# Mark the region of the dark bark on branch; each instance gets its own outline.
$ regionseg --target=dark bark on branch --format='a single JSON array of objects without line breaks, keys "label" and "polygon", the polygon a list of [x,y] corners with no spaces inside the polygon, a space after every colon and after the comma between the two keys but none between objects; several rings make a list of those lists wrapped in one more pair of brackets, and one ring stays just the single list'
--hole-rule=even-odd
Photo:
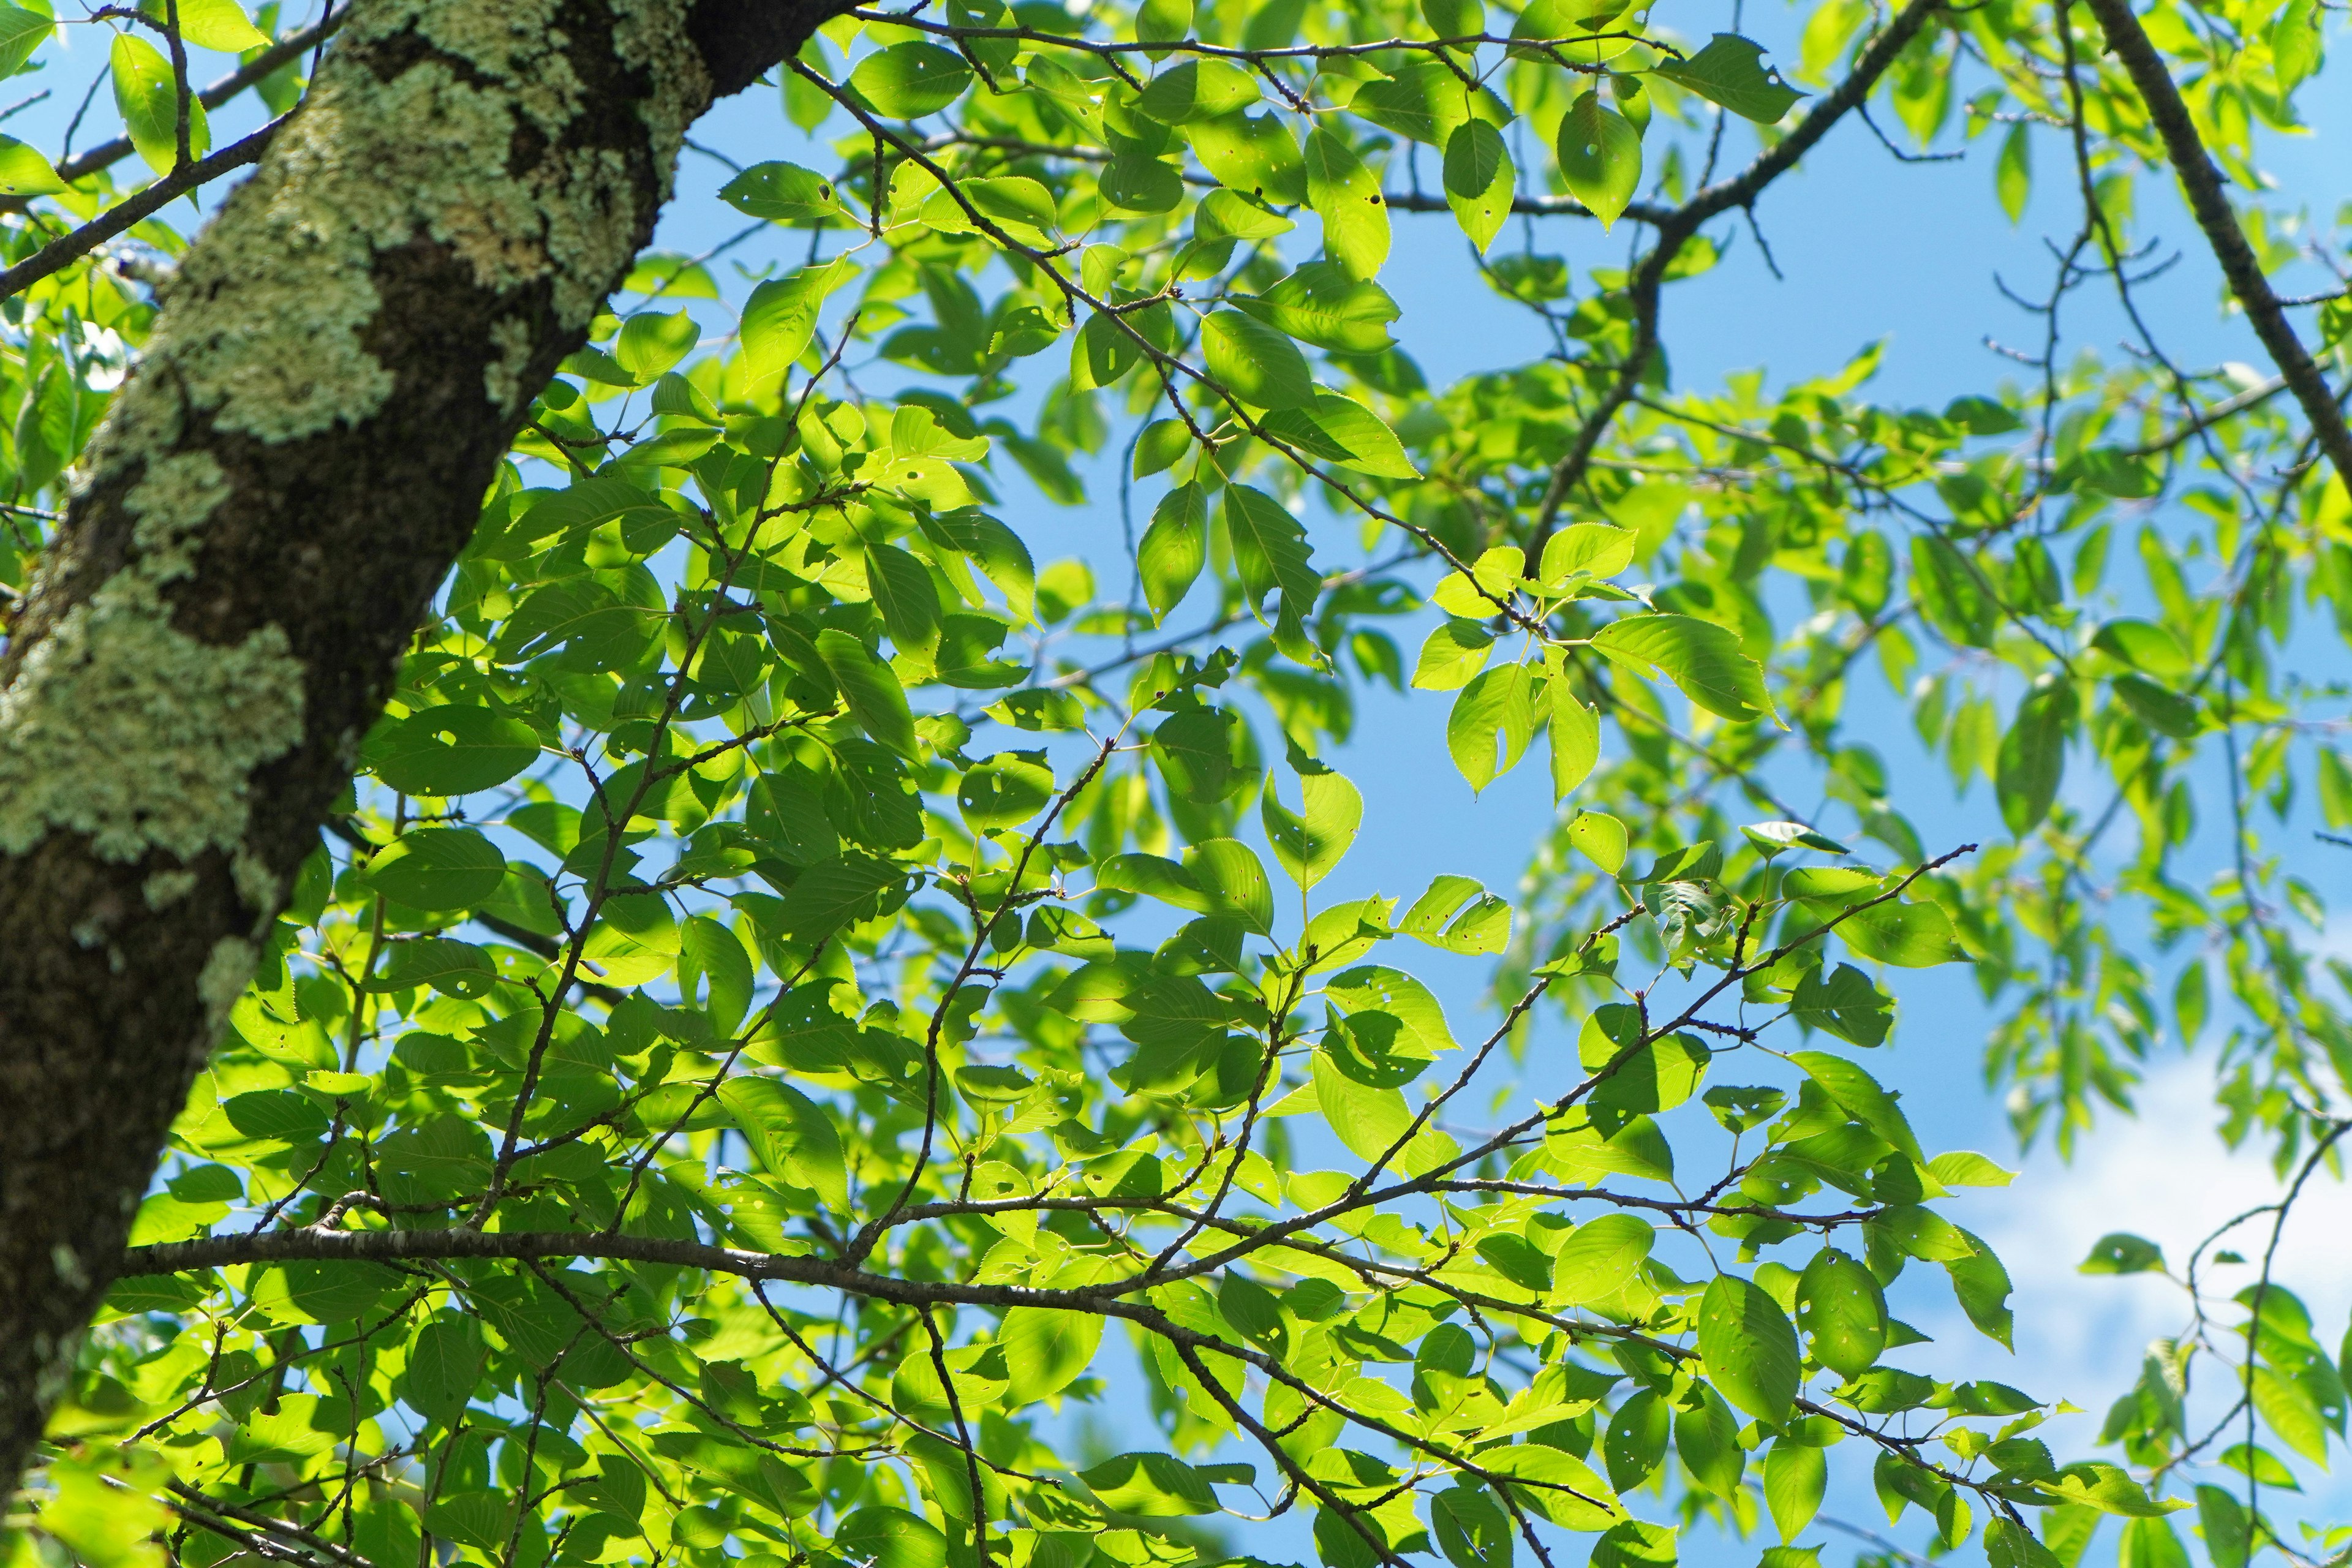
[{"label": "dark bark on branch", "polygon": [[650,235],[686,127],[718,94],[748,86],[841,6],[805,0],[509,0],[544,26],[490,29],[477,0],[360,0],[305,100],[178,269],[147,353],[84,463],[87,476],[0,657],[0,1495],[16,1482],[72,1368],[79,1339],[118,1270],[129,1226],[178,1112],[394,681],[405,644],[477,520],[481,497],[530,404]]},{"label": "dark bark on branch", "polygon": [[2352,490],[2352,432],[2340,404],[2296,334],[2244,235],[2228,198],[2223,178],[2209,155],[2165,62],[2140,25],[2127,0],[2088,0],[2112,52],[2121,61],[2147,109],[2195,216],[2237,300],[2312,425],[2314,434],[2347,490]]}]

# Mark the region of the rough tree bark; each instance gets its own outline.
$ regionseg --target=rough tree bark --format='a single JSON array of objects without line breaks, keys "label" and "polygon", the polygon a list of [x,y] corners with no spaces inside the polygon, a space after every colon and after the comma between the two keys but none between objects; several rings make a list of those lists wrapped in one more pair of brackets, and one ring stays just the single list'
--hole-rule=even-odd
[{"label": "rough tree bark", "polygon": [[186,257],[144,357],[83,463],[81,485],[0,659],[0,1497],[13,1489],[106,1289],[175,1114],[391,689],[405,643],[476,521],[480,500],[529,405],[651,234],[686,128],[716,97],[741,89],[803,43],[845,0],[360,0],[301,108]]}]

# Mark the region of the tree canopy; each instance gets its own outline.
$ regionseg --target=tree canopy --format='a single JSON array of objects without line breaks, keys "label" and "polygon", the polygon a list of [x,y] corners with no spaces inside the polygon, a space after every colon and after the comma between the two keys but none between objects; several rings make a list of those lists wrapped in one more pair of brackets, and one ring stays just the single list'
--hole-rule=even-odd
[{"label": "tree canopy", "polygon": [[[1879,1563],[1968,1551],[1998,1568],[2343,1563],[2352,1535],[2294,1493],[2344,1443],[2351,1350],[2280,1279],[2289,1217],[2352,1131],[2352,969],[2329,942],[2330,830],[2352,827],[2342,658],[2352,632],[2352,322],[2344,234],[2263,168],[2325,86],[2319,0],[1823,1],[1755,28],[1675,0],[1159,0],[854,7],[656,0],[361,0],[320,17],[177,0],[66,16],[0,4],[0,72],[87,86],[124,134],[81,153],[0,136],[0,932],[1,1403],[26,1470],[0,1534],[5,1566],[1168,1568],[1312,1557],[1327,1568],[1667,1568],[1680,1558],[1819,1568],[1826,1489],[1864,1476],[1888,1517]],[[1924,1147],[1902,1102],[1912,970],[1962,967],[1996,1019],[1982,1061],[2022,1143],[2082,1147],[2165,1048],[2203,1051],[2225,1136],[2272,1154],[2278,1197],[2212,1237],[2109,1236],[2083,1268],[2176,1277],[2189,1323],[2124,1392],[1973,1379],[1896,1312],[1943,1309],[2008,1345],[2011,1278],[1948,1202],[2011,1177],[1993,1152]],[[1695,384],[1670,359],[1677,289],[1769,235],[1776,187],[1830,136],[1975,162],[1984,225],[2015,224],[2037,183],[2069,193],[2022,349],[1928,407],[1874,396],[1874,356]],[[1382,897],[1319,890],[1407,835],[1349,781],[1360,704],[1383,688],[1450,767],[1427,811],[1547,768],[1558,816],[1509,888],[1455,874]],[[1452,226],[1526,328],[1475,375],[1432,386],[1383,271],[1401,225]],[[741,231],[709,256],[644,248],[696,115],[747,83],[769,132],[710,144]],[[2143,302],[2159,224],[2212,270],[2255,368],[2184,361]],[[2077,342],[2070,311],[2112,298],[2133,335],[2115,353]],[[2066,1400],[2114,1402],[2094,1442],[2042,1429]],[[1890,712],[1943,767],[1891,766]]]}]

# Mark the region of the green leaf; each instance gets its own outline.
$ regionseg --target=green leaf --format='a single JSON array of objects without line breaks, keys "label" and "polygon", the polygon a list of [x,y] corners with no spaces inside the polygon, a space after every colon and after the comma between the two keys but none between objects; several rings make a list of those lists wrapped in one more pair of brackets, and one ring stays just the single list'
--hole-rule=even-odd
[{"label": "green leaf", "polygon": [[[1858,1047],[1872,1047],[1883,1045],[1893,1022],[1894,1000],[1879,991],[1865,973],[1848,964],[1841,964],[1825,981],[1818,969],[1808,972],[1799,982],[1790,995],[1790,1013],[1801,1025],[1824,1030]],[[1854,922],[1838,928],[1844,932]]]},{"label": "green leaf", "polygon": [[958,808],[968,826],[977,833],[1010,828],[1027,822],[1049,804],[1056,792],[1056,780],[1042,752],[1006,752],[985,759],[966,772],[957,786]]},{"label": "green leaf", "polygon": [[845,632],[827,628],[819,632],[814,641],[819,656],[838,687],[853,718],[873,740],[911,760],[920,759],[911,712],[896,672],[874,657],[858,639]]},{"label": "green leaf", "polygon": [[1185,710],[1164,718],[1151,737],[1152,755],[1169,783],[1170,789],[1182,798],[1203,805],[1223,800],[1241,780],[1234,763],[1234,718],[1219,710]]},{"label": "green leaf", "polygon": [[831,1209],[846,1212],[848,1205],[845,1157],[840,1134],[825,1110],[793,1087],[768,1078],[734,1078],[720,1085],[716,1097],[748,1142],[762,1167],[772,1174],[816,1193]]},{"label": "green leaf", "polygon": [[1835,928],[1840,939],[1859,956],[1903,967],[1923,967],[1968,960],[1969,954],[1958,943],[1948,916],[1935,902],[1897,900],[1875,904],[1847,916]]},{"label": "green leaf", "polygon": [[648,384],[678,363],[696,345],[699,330],[691,315],[684,311],[667,313],[642,311],[629,317],[614,344],[613,356],[638,384]]},{"label": "green leaf", "polygon": [[1889,1319],[1879,1281],[1860,1263],[1836,1248],[1823,1248],[1808,1264],[1797,1283],[1797,1325],[1804,1331],[1812,1358],[1849,1382],[1874,1365],[1888,1342]]},{"label": "green leaf", "polygon": [[2126,1470],[2111,1463],[2083,1461],[2063,1467],[2053,1480],[2039,1483],[2039,1489],[2061,1502],[2088,1506],[2101,1512],[2132,1518],[2154,1518],[2189,1507],[2188,1503],[2175,1500],[2155,1500]]},{"label": "green leaf", "polygon": [[2095,1243],[2077,1272],[2086,1274],[2127,1274],[2163,1270],[2165,1266],[2161,1248],[2155,1243],[2127,1233],[2109,1233]]},{"label": "green leaf", "polygon": [[1614,576],[1631,564],[1638,540],[1634,531],[1602,523],[1575,523],[1557,531],[1545,544],[1537,575],[1548,590],[1564,584],[1579,572],[1598,579]]},{"label": "green leaf", "polygon": [[1839,856],[1852,853],[1847,847],[1801,823],[1775,821],[1743,826],[1741,832],[1760,850],[1769,856],[1791,847],[1800,847]]},{"label": "green leaf", "polygon": [[1378,477],[1410,479],[1420,478],[1393,431],[1378,416],[1349,397],[1317,388],[1304,407],[1278,409],[1268,414],[1262,425],[1267,434],[1314,457]]},{"label": "green leaf", "polygon": [[1323,224],[1324,253],[1353,279],[1372,279],[1389,255],[1391,227],[1377,174],[1363,164],[1344,138],[1318,121],[1308,136],[1306,149],[1307,200]]},{"label": "green leaf", "polygon": [[906,42],[894,45],[865,58],[851,73],[849,84],[877,112],[889,119],[912,120],[941,110],[961,96],[971,81],[971,73],[961,57],[950,50],[925,42]]},{"label": "green leaf", "polygon": [[28,144],[0,133],[0,195],[25,197],[58,193],[67,187],[46,156]]},{"label": "green leaf", "polygon": [[1016,1405],[1028,1405],[1060,1393],[1090,1366],[1101,1340],[1105,1319],[1097,1314],[1015,1306],[1007,1313],[996,1341],[1003,1347],[1012,1398]]},{"label": "green leaf", "polygon": [[1802,94],[1786,85],[1776,70],[1761,65],[1762,47],[1738,35],[1717,33],[1704,49],[1684,60],[1667,60],[1652,68],[1656,73],[1739,115],[1762,125],[1776,125]]},{"label": "green leaf", "polygon": [[506,875],[506,859],[488,837],[471,828],[429,827],[410,830],[369,862],[365,875],[369,887],[391,900],[420,910],[452,911],[477,906],[495,894]]},{"label": "green leaf", "polygon": [[2184,679],[2193,673],[2193,663],[2174,636],[2162,626],[2142,619],[2119,618],[2103,623],[2092,639],[2092,646],[2144,674],[2167,681]]},{"label": "green leaf", "polygon": [[800,359],[813,342],[818,314],[828,294],[858,274],[855,264],[836,261],[797,269],[782,278],[766,280],[752,289],[742,313],[740,337],[754,389],[782,380],[792,364]]},{"label": "green leaf", "polygon": [[1894,1099],[1864,1068],[1842,1058],[1813,1051],[1790,1052],[1789,1059],[1800,1067],[1843,1111],[1922,1166],[1927,1160],[1906,1118]]},{"label": "green leaf", "polygon": [[362,760],[388,787],[410,795],[451,797],[493,787],[530,767],[541,755],[539,735],[527,721],[484,708],[462,703],[422,708],[404,718],[387,721],[372,732],[362,751]]},{"label": "green leaf", "polygon": [[176,8],[182,37],[196,47],[225,53],[236,53],[267,47],[272,39],[254,26],[236,0],[177,0]]},{"label": "green leaf", "polygon": [[1233,838],[1210,838],[1195,844],[1185,851],[1182,868],[1213,902],[1206,913],[1230,915],[1255,934],[1268,935],[1272,928],[1272,891],[1261,861],[1248,846]]},{"label": "green leaf", "polygon": [[2246,1512],[2237,1497],[2225,1488],[2201,1483],[2195,1489],[2201,1534],[2215,1568],[2245,1568],[2251,1554],[2251,1537]]},{"label": "green leaf", "polygon": [[1206,560],[1206,493],[1198,483],[1187,482],[1170,490],[1160,501],[1138,549],[1138,569],[1145,598],[1159,620],[1180,603],[1196,582]]},{"label": "green leaf", "polygon": [[835,1527],[831,1544],[835,1552],[875,1568],[944,1568],[948,1559],[946,1537],[923,1519],[895,1507],[867,1506],[850,1513]]},{"label": "green leaf", "polygon": [[1449,754],[1475,793],[1517,763],[1545,717],[1540,704],[1547,693],[1539,672],[1517,664],[1485,670],[1464,686],[1448,716],[1446,739]]},{"label": "green leaf", "polygon": [[1549,731],[1554,797],[1556,802],[1563,799],[1589,776],[1599,759],[1598,712],[1575,699],[1562,684],[1555,684],[1552,694]]},{"label": "green leaf", "polygon": [[820,860],[803,870],[785,893],[779,921],[783,933],[807,942],[824,941],[842,926],[874,917],[882,894],[900,885],[903,875],[898,867],[871,856],[854,852]]},{"label": "green leaf", "polygon": [[1454,129],[1446,142],[1443,167],[1443,180],[1447,200],[1460,227],[1477,251],[1484,254],[1510,216],[1517,174],[1500,132],[1483,121],[1471,120]]},{"label": "green leaf", "polygon": [[1263,96],[1255,77],[1228,61],[1213,58],[1187,61],[1160,74],[1146,88],[1136,102],[1136,110],[1164,124],[1175,126],[1240,112],[1256,104]]},{"label": "green leaf", "polygon": [[2021,705],[2000,743],[1996,782],[2003,820],[2015,837],[2023,837],[2042,822],[2055,800],[2063,778],[2067,738],[2075,711],[2072,688],[2061,684],[2045,687],[2031,694]]},{"label": "green leaf", "polygon": [[1399,318],[1400,306],[1376,281],[1353,278],[1335,261],[1307,261],[1260,296],[1239,294],[1231,297],[1230,304],[1292,338],[1335,353],[1378,354],[1394,346],[1387,325]]},{"label": "green leaf", "polygon": [[1303,355],[1289,339],[1270,326],[1239,311],[1227,309],[1210,315],[1202,324],[1201,344],[1210,375],[1245,404],[1264,409],[1302,408],[1314,399],[1315,389]]},{"label": "green leaf", "polygon": [[9,4],[0,5],[0,77],[12,76],[23,68],[42,43],[47,41],[56,27],[54,16],[38,10]]},{"label": "green leaf", "polygon": [[1229,485],[1224,491],[1223,517],[1246,602],[1255,608],[1270,593],[1280,591],[1285,618],[1302,618],[1311,609],[1320,589],[1321,578],[1312,566],[1303,525],[1285,506],[1263,491],[1246,485]]},{"label": "green leaf", "polygon": [[[169,174],[178,163],[178,94],[170,60],[142,37],[127,30],[114,35],[110,59],[115,102],[130,140],[143,159],[157,174]],[[205,108],[192,90],[188,105],[190,158],[200,159],[210,150],[209,131]]]},{"label": "green leaf", "polygon": [[1800,1358],[1795,1331],[1777,1303],[1752,1282],[1721,1274],[1708,1284],[1700,1303],[1697,1345],[1710,1379],[1727,1400],[1750,1415],[1778,1424],[1787,1421],[1800,1381]]},{"label": "green leaf", "polygon": [[1612,1486],[1622,1494],[1633,1490],[1662,1464],[1670,1436],[1673,1407],[1655,1391],[1643,1387],[1626,1398],[1611,1417],[1601,1443],[1606,1468]]},{"label": "green leaf", "polygon": [[1481,671],[1496,639],[1478,622],[1451,616],[1431,632],[1419,653],[1411,683],[1415,689],[1441,690],[1459,689]]},{"label": "green leaf", "polygon": [[1738,637],[1720,626],[1686,616],[1658,614],[1625,617],[1602,627],[1591,638],[1593,649],[1644,672],[1653,668],[1665,674],[1699,707],[1736,722],[1765,718],[1781,723],[1763,680],[1762,668],[1743,652]]},{"label": "green leaf", "polygon": [[1343,776],[1328,771],[1301,775],[1302,812],[1294,816],[1278,800],[1275,777],[1270,772],[1260,798],[1262,822],[1278,864],[1303,889],[1310,889],[1334,868],[1354,840],[1362,817],[1362,800],[1355,786]]},{"label": "green leaf", "polygon": [[1596,91],[1583,92],[1559,121],[1556,149],[1561,174],[1571,194],[1600,219],[1605,231],[1614,224],[1638,190],[1643,170],[1642,135],[1624,117],[1602,102]]},{"label": "green leaf", "polygon": [[719,189],[719,198],[747,215],[796,226],[811,226],[820,224],[846,224],[853,221],[830,178],[790,163],[772,161],[756,164],[738,174]]},{"label": "green leaf", "polygon": [[1163,1453],[1126,1453],[1076,1473],[1107,1507],[1149,1519],[1217,1513],[1220,1509],[1210,1485],[1194,1468]]},{"label": "green leaf", "polygon": [[1783,1542],[1793,1542],[1816,1516],[1825,1490],[1826,1461],[1822,1448],[1793,1442],[1784,1436],[1774,1442],[1765,1460],[1763,1488],[1768,1508]]},{"label": "green leaf", "polygon": [[476,1000],[489,994],[498,978],[497,966],[479,947],[450,939],[428,937],[389,944],[380,970],[367,987],[372,992],[385,993],[425,985],[446,995]]},{"label": "green leaf", "polygon": [[463,1317],[438,1318],[420,1330],[409,1348],[403,1396],[406,1402],[440,1425],[451,1425],[469,1402],[480,1376],[484,1355],[481,1331],[476,1320]]},{"label": "green leaf", "polygon": [[1628,853],[1628,832],[1622,821],[1603,812],[1579,811],[1565,829],[1570,845],[1612,877],[1622,870]]},{"label": "green leaf", "polygon": [[[1227,190],[1269,203],[1289,205],[1307,200],[1308,177],[1297,141],[1278,115],[1236,113],[1189,122],[1184,128],[1184,138],[1204,168]],[[1176,170],[1164,163],[1152,164],[1163,174],[1171,194],[1166,207],[1144,206],[1141,211],[1170,211],[1181,201],[1183,187]]]},{"label": "green leaf", "polygon": [[1676,1407],[1674,1421],[1675,1447],[1692,1487],[1727,1500],[1740,1494],[1746,1458],[1738,1438],[1739,1422],[1719,1392],[1704,1384],[1694,1389],[1691,1399]]},{"label": "green leaf", "polygon": [[[2318,71],[2322,58],[2322,9],[2317,0],[2291,0],[2271,25],[2269,35],[2274,69],[2281,91],[2290,92]],[[2219,1564],[2216,1568],[2235,1568],[2235,1564]]]},{"label": "green leaf", "polygon": [[2192,699],[2172,691],[2150,680],[2135,675],[2118,675],[2110,681],[2116,695],[2149,729],[2176,740],[2192,740],[2201,732],[2203,726],[2200,705]]},{"label": "green leaf", "polygon": [[2021,120],[2011,125],[2003,139],[1995,167],[1996,193],[2001,208],[2013,225],[2021,220],[2031,194],[2031,144],[2027,121]]},{"label": "green leaf", "polygon": [[1553,1289],[1555,1301],[1573,1305],[1612,1297],[1631,1280],[1655,1244],[1655,1231],[1648,1222],[1630,1214],[1603,1214],[1576,1227],[1559,1247],[1554,1258]]},{"label": "green leaf", "polygon": [[1673,1568],[1678,1560],[1675,1527],[1629,1521],[1612,1527],[1596,1541],[1590,1558],[1590,1568]]}]

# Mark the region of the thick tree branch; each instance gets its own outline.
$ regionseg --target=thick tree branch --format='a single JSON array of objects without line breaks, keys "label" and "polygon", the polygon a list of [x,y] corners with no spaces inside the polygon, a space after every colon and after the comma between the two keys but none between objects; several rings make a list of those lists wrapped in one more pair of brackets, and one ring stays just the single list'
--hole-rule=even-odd
[{"label": "thick tree branch", "polygon": [[[687,126],[719,94],[749,86],[843,5],[816,0],[562,0],[556,26],[518,37],[470,26],[477,0],[358,1],[300,106],[270,134],[256,175],[228,197],[179,268],[142,361],[83,460],[85,478],[0,650],[0,1493],[13,1487],[72,1370],[79,1339],[111,1279],[171,1121],[271,934],[295,874],[355,765],[355,742],[379,716],[415,626],[478,518],[480,500],[530,403],[650,237]],[[268,56],[230,80],[257,80]]]},{"label": "thick tree branch", "polygon": [[2195,217],[2232,291],[2303,410],[2342,484],[2352,490],[2352,433],[2341,406],[2295,332],[2243,233],[2226,194],[2223,178],[2205,149],[2168,66],[2141,26],[2127,0],[2088,0],[2112,51],[2122,63],[2147,108]]}]

